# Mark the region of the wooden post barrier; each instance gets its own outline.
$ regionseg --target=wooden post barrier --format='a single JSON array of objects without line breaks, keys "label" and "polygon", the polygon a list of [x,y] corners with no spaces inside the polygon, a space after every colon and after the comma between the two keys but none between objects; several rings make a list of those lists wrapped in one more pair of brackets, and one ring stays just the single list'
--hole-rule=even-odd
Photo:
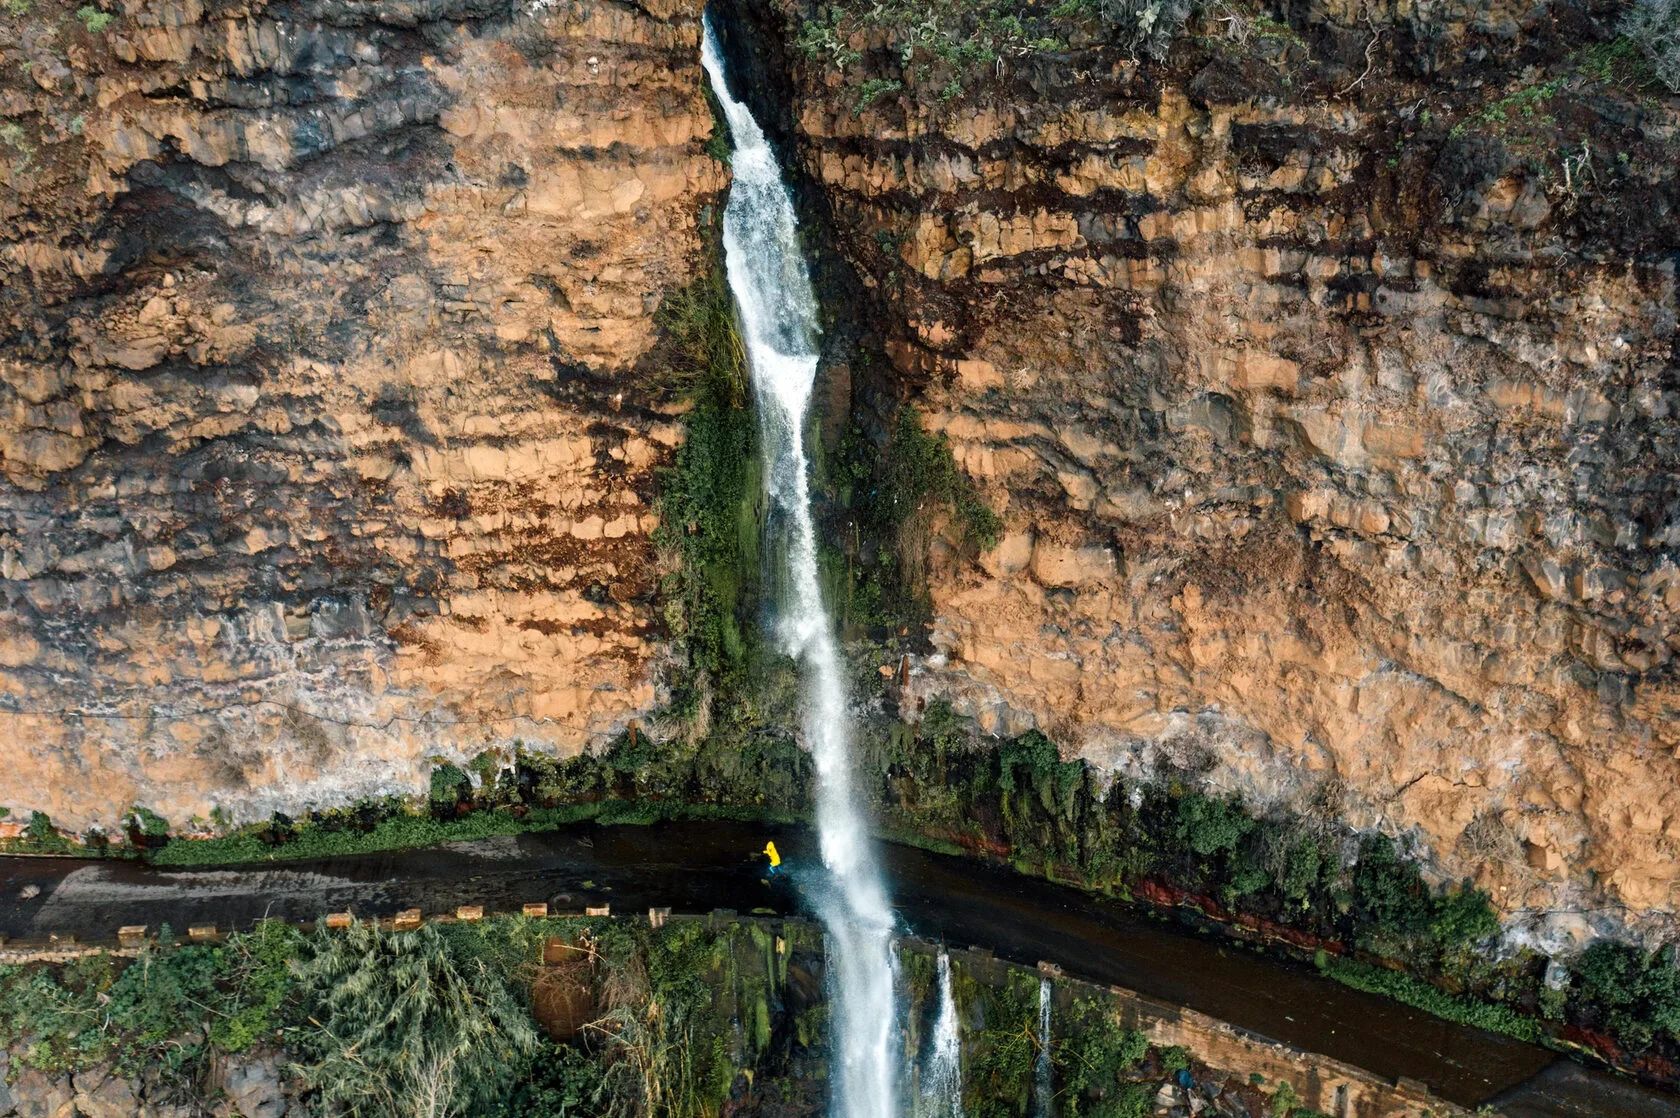
[{"label": "wooden post barrier", "polygon": [[410,931],[419,929],[423,922],[422,910],[418,908],[410,908],[398,912],[393,919],[393,929],[399,931]]},{"label": "wooden post barrier", "polygon": [[456,908],[455,916],[458,921],[465,922],[478,922],[484,919],[484,908],[480,905],[461,905]]},{"label": "wooden post barrier", "polygon": [[535,918],[546,918],[549,914],[549,905],[545,902],[530,902],[523,905],[522,912],[524,916]]},{"label": "wooden post barrier", "polygon": [[197,943],[207,942],[216,939],[218,935],[217,924],[202,924],[190,925],[187,932],[189,941]]},{"label": "wooden post barrier", "polygon": [[350,927],[354,920],[353,914],[349,912],[329,913],[325,918],[325,926],[330,929],[342,929]]},{"label": "wooden post barrier", "polygon": [[592,906],[587,906],[585,910],[585,915],[589,917],[611,917],[611,910],[610,905]]},{"label": "wooden post barrier", "polygon": [[660,929],[664,927],[671,914],[671,909],[667,906],[648,909],[648,917],[650,925],[653,929]]},{"label": "wooden post barrier", "polygon": [[117,934],[119,946],[123,948],[140,948],[146,940],[148,929],[147,925],[126,925],[119,928]]}]

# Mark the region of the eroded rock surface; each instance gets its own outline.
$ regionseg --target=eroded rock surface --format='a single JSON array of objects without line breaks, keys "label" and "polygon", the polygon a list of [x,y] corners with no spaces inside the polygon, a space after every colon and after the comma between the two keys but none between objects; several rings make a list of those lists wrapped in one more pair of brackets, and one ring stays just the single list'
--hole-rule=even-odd
[{"label": "eroded rock surface", "polygon": [[[1213,787],[1416,836],[1443,877],[1474,876],[1505,910],[1560,910],[1547,929],[1558,943],[1632,919],[1654,930],[1680,902],[1680,684],[1674,671],[1680,601],[1680,383],[1675,324],[1680,102],[1603,79],[1588,52],[1612,38],[1592,5],[1291,5],[1291,25],[1196,25],[1162,65],[1091,46],[998,66],[1003,77],[950,104],[867,34],[850,79],[794,48],[756,63],[795,86],[782,125],[846,259],[873,292],[892,370],[856,396],[865,412],[913,399],[1006,523],[1000,545],[976,558],[935,540],[932,644],[911,685],[1009,733],[1035,725],[1106,770],[1193,769]],[[784,9],[756,38],[787,42],[802,16]],[[865,105],[863,78],[907,83]]]},{"label": "eroded rock surface", "polygon": [[569,752],[634,720],[657,701],[653,472],[682,436],[679,419],[646,361],[662,296],[691,279],[701,256],[700,218],[728,173],[702,149],[713,128],[698,62],[699,4],[594,0],[532,5],[474,0],[328,0],[292,5],[150,0],[120,4],[107,28],[92,34],[60,3],[0,16],[0,474],[0,750],[5,802],[77,829],[143,803],[182,823],[219,805],[242,817],[415,785],[433,752],[459,755],[516,739]]}]

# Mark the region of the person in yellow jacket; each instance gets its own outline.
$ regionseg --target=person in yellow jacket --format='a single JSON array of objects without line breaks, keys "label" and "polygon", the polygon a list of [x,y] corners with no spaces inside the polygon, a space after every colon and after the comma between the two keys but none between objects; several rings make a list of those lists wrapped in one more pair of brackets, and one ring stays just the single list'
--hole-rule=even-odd
[{"label": "person in yellow jacket", "polygon": [[771,876],[776,874],[781,864],[781,858],[774,842],[768,840],[762,853],[767,857],[769,865],[768,872]]}]

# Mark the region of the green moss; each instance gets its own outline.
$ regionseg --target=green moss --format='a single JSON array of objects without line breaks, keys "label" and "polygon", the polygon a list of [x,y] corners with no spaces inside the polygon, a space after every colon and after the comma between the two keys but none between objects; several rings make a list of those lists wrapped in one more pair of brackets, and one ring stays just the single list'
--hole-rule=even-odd
[{"label": "green moss", "polygon": [[992,548],[999,538],[1003,524],[955,462],[947,437],[925,430],[919,411],[908,405],[899,411],[883,448],[853,427],[823,467],[828,501],[846,511],[848,521],[838,533],[843,550],[825,556],[832,601],[842,626],[850,631],[895,633],[918,625],[928,616],[926,561],[933,522],[946,514],[959,545],[973,552]]},{"label": "green moss", "polygon": [[708,685],[730,690],[743,688],[753,649],[750,615],[756,594],[759,483],[756,426],[750,411],[745,359],[718,250],[715,244],[712,266],[690,286],[668,296],[656,317],[666,337],[662,391],[687,399],[686,436],[670,468],[662,472],[657,543],[678,558],[677,570],[662,585],[668,633],[684,652],[688,670],[677,683],[676,706],[688,711]]},{"label": "green moss", "polygon": [[709,85],[704,85],[703,91],[713,123],[713,132],[704,145],[705,154],[726,167],[732,164],[732,139],[726,117],[719,102]]}]

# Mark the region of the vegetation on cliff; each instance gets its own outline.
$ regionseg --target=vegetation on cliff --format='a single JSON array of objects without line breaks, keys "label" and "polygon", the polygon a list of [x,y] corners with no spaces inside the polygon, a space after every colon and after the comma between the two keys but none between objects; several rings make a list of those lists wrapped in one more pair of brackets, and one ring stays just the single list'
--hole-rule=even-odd
[{"label": "vegetation on cliff", "polygon": [[947,436],[927,430],[921,413],[909,404],[898,411],[884,446],[878,447],[854,426],[829,458],[824,474],[828,484],[823,495],[833,506],[841,548],[828,554],[829,589],[838,623],[850,633],[867,634],[920,628],[929,613],[927,566],[930,544],[940,534],[972,555],[997,545],[1002,521],[955,462]]},{"label": "vegetation on cliff", "polygon": [[[108,1066],[121,1076],[150,1079],[180,1102],[207,1096],[211,1063],[255,1047],[284,1053],[285,1091],[309,1113],[384,1118],[470,1114],[530,1118],[716,1115],[745,1072],[783,1070],[789,1054],[821,1041],[820,1017],[799,1033],[791,1018],[822,1007],[789,988],[790,970],[820,965],[816,934],[789,924],[777,936],[758,925],[678,921],[660,930],[620,921],[502,917],[478,923],[444,923],[396,933],[367,922],[309,935],[272,921],[215,946],[175,945],[165,936],[132,960],[94,954],[64,964],[0,967],[0,1047],[16,1065],[51,1074]],[[547,997],[557,978],[569,981],[566,998]],[[556,1005],[583,1013],[581,1022],[555,1012]],[[569,963],[547,962],[557,943]]]},{"label": "vegetation on cliff", "polygon": [[[824,5],[802,25],[796,43],[806,55],[847,71],[862,60],[862,52],[852,45],[861,35],[898,58],[905,76],[915,85],[937,89],[942,100],[957,98],[977,76],[1003,72],[1004,66],[1037,53],[1067,50],[1071,38],[1109,42],[1135,54],[1161,58],[1191,13],[1192,0],[1062,0],[1021,5],[980,0],[935,0],[930,4],[904,0],[864,4],[839,0]],[[858,104],[860,108],[903,87],[897,79],[861,78]]]},{"label": "vegetation on cliff", "polygon": [[147,855],[158,865],[209,865],[355,854],[554,829],[571,823],[647,824],[667,819],[796,819],[807,806],[811,761],[788,736],[754,730],[739,736],[708,735],[693,742],[681,738],[660,742],[636,731],[626,732],[601,752],[564,759],[519,749],[509,756],[494,751],[479,756],[477,785],[456,766],[445,764],[434,770],[433,795],[424,805],[397,797],[308,813],[296,819],[277,814],[267,822],[235,828],[218,837],[170,841]]},{"label": "vegetation on cliff", "polygon": [[1354,987],[1394,998],[1448,1019],[1517,1036],[1591,1047],[1606,1058],[1656,1074],[1680,1053],[1680,976],[1672,948],[1651,952],[1620,943],[1598,942],[1577,960],[1564,984],[1548,983],[1548,959],[1532,951],[1500,952],[1492,947],[1502,927],[1485,894],[1465,883],[1442,891],[1429,886],[1416,861],[1386,835],[1357,833],[1338,823],[1333,804],[1306,815],[1256,812],[1240,799],[1199,792],[1193,771],[1160,781],[1104,780],[1082,760],[1063,761],[1054,743],[1036,731],[1001,741],[987,740],[943,703],[932,703],[918,724],[868,738],[868,768],[882,773],[883,824],[900,838],[956,851],[1006,857],[1019,869],[1100,891],[1173,907],[1193,918],[1214,920],[1241,936],[1316,957],[1325,973]]},{"label": "vegetation on cliff", "polygon": [[[1303,816],[1257,813],[1239,800],[1197,792],[1194,772],[1163,782],[1102,781],[1083,761],[1063,762],[1054,744],[1037,731],[1000,741],[985,739],[943,704],[934,703],[916,727],[874,725],[863,736],[867,769],[884,774],[878,789],[883,825],[894,837],[950,851],[1007,858],[1020,870],[1167,907],[1316,959],[1323,972],[1356,988],[1383,994],[1446,1018],[1531,1040],[1568,1038],[1624,1065],[1671,1059],[1680,1048],[1680,981],[1671,950],[1651,952],[1612,942],[1592,946],[1560,984],[1540,955],[1489,950],[1501,927],[1485,895],[1465,885],[1438,892],[1392,839],[1343,829],[1331,809]],[[430,803],[420,815],[398,801],[275,821],[212,840],[171,841],[148,855],[163,864],[207,864],[350,853],[545,829],[581,819],[644,824],[664,818],[795,818],[806,805],[810,761],[789,738],[760,728],[740,737],[720,730],[694,745],[627,734],[605,752],[561,761],[537,754],[481,758],[477,782],[455,766],[439,766]]]},{"label": "vegetation on cliff", "polygon": [[661,474],[660,525],[655,541],[676,558],[661,587],[667,632],[686,658],[686,670],[674,683],[676,707],[691,710],[709,686],[736,688],[749,662],[753,638],[750,613],[757,560],[756,426],[750,408],[745,360],[714,229],[709,267],[688,287],[668,295],[657,316],[666,340],[654,360],[666,368],[666,389],[691,404],[685,420],[686,436],[670,468]]}]

